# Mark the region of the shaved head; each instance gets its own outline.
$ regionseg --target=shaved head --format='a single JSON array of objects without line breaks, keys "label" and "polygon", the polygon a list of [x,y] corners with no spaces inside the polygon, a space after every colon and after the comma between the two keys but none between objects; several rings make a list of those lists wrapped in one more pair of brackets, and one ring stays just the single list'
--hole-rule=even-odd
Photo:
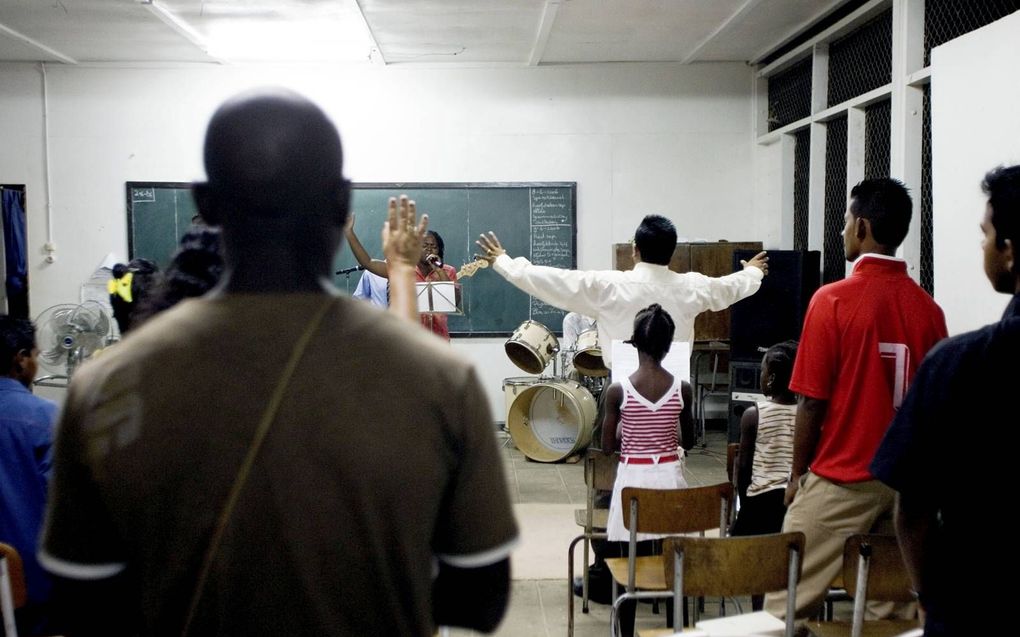
[{"label": "shaved head", "polygon": [[225,203],[230,212],[261,216],[276,216],[287,214],[340,214],[341,224],[347,213],[347,195],[342,173],[342,148],[336,128],[320,108],[299,94],[283,89],[264,89],[239,95],[224,103],[215,113],[208,127],[204,147],[204,159],[210,192],[221,208]]}]

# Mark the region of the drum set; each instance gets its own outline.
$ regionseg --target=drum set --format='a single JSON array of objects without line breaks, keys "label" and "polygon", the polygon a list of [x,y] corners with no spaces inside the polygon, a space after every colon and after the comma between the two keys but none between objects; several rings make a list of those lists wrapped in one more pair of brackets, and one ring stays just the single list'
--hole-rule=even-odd
[{"label": "drum set", "polygon": [[[506,402],[506,425],[514,445],[530,459],[541,462],[554,462],[564,460],[588,447],[597,413],[597,399],[603,390],[608,378],[608,371],[602,359],[597,330],[592,328],[581,333],[574,347],[561,349],[558,339],[547,327],[537,321],[527,320],[519,326],[505,344],[505,351],[512,362],[523,371],[540,376],[511,377],[504,380],[503,386]],[[552,363],[552,375],[542,375]]]}]

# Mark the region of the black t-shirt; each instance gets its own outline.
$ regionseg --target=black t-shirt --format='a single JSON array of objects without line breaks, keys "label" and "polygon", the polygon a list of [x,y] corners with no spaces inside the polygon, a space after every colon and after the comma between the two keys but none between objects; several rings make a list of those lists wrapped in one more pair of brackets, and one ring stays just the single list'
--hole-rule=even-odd
[{"label": "black t-shirt", "polygon": [[1015,498],[1012,469],[1017,443],[1017,399],[1020,394],[1020,294],[1014,297],[1000,322],[943,341],[926,356],[872,463],[871,470],[876,477],[899,492],[939,510],[939,523],[931,549],[937,556],[927,556],[922,588],[927,612],[968,633],[981,618],[968,615],[964,626],[955,614],[973,611],[973,604],[966,603],[975,587],[982,587],[998,561],[1004,560],[1008,547],[1003,539],[1010,530],[1003,525],[1011,501]]}]

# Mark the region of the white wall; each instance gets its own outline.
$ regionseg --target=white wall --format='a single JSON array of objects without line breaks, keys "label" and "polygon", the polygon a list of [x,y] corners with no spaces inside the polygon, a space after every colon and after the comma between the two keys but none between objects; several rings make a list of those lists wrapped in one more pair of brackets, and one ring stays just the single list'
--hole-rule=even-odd
[{"label": "white wall", "polygon": [[980,243],[982,236],[978,226],[985,211],[986,199],[979,188],[983,175],[996,165],[1020,163],[1020,121],[1017,117],[1017,105],[1020,101],[1020,85],[1016,81],[1016,60],[1020,59],[1020,12],[934,49],[932,55],[932,127],[935,299],[944,309],[951,335],[999,320],[1010,297],[994,292],[984,273]]},{"label": "white wall", "polygon": [[[248,87],[276,84],[292,87],[319,102],[338,124],[345,147],[348,177],[358,181],[578,181],[578,264],[584,268],[611,268],[611,243],[628,241],[642,215],[656,211],[672,218],[685,238],[755,240],[752,211],[751,70],[743,64],[625,64],[506,69],[414,70],[389,67],[189,67],[175,68],[47,67],[51,200],[57,262],[46,265],[42,248],[47,239],[42,152],[42,80],[37,66],[0,64],[0,140],[0,183],[26,183],[29,224],[31,307],[35,314],[52,304],[77,300],[79,285],[109,252],[127,257],[125,181],[187,181],[202,178],[201,143],[207,119],[221,100]],[[503,419],[502,378],[522,374],[502,355],[502,339],[460,339],[453,346],[478,363],[498,421]]]}]

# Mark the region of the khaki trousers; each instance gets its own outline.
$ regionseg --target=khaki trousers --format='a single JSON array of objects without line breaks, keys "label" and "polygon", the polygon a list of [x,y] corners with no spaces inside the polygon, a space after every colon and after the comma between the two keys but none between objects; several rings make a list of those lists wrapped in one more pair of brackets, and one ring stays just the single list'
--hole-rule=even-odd
[{"label": "khaki trousers", "polygon": [[[784,518],[783,532],[803,532],[806,537],[802,574],[796,593],[796,619],[809,619],[818,614],[830,585],[842,570],[844,541],[854,533],[894,533],[892,518],[894,491],[877,480],[858,483],[838,484],[809,472],[802,477],[799,489]],[[868,604],[868,618],[880,618],[903,614],[910,616],[911,609],[889,603]],[[786,590],[766,595],[765,610],[780,618],[786,618]],[[846,582],[846,588],[852,591],[854,583]]]}]

